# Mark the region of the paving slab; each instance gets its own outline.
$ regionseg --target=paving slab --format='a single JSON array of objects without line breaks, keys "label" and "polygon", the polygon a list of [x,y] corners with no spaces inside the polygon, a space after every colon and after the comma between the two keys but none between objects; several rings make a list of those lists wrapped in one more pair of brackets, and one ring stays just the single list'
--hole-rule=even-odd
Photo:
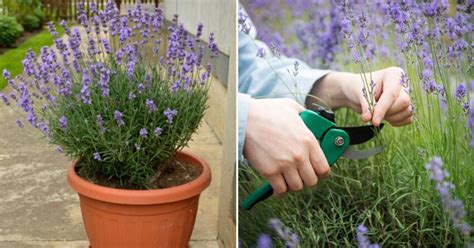
[{"label": "paving slab", "polygon": [[[0,242],[0,248],[13,248],[11,247],[18,248],[83,248],[88,247],[89,243],[86,241],[29,241],[25,242]],[[190,248],[217,248],[219,247],[216,241],[201,241],[191,241],[189,245]]]},{"label": "paving slab", "polygon": [[[55,147],[47,143],[36,130],[28,127],[21,129],[15,125],[16,113],[11,109],[0,103],[0,248],[59,247],[88,247],[87,238],[83,228],[77,195],[68,185],[66,181],[66,171],[70,163],[69,159],[59,153],[55,152]],[[204,121],[188,147],[184,149],[201,157],[208,162],[211,168],[213,179],[209,188],[201,195],[196,223],[192,237],[191,247],[202,248],[210,248],[217,247],[217,225],[220,165],[222,153],[222,145],[208,125]]]}]

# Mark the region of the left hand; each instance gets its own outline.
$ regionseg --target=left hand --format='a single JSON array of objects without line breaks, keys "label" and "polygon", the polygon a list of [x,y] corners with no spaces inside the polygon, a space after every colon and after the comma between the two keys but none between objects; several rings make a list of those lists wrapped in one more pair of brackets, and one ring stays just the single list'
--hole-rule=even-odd
[{"label": "left hand", "polygon": [[[413,112],[410,97],[402,85],[401,78],[404,71],[398,67],[390,67],[384,69],[372,72],[372,79],[375,84],[375,94],[376,104],[371,114],[368,109],[368,104],[362,93],[363,85],[362,74],[358,74],[339,72],[330,73],[325,77],[313,88],[312,93],[334,109],[341,107],[348,107],[360,114],[362,120],[365,122],[371,121],[373,125],[379,126],[383,119],[384,119],[394,126],[401,126],[409,124],[413,121]],[[367,72],[366,76],[370,84],[370,77]],[[308,96],[307,104],[312,103]]]}]

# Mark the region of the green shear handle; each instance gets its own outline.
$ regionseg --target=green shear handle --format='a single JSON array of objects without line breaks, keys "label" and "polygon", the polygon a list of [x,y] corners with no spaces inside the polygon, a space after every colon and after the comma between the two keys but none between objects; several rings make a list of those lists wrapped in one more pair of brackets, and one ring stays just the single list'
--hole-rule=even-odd
[{"label": "green shear handle", "polygon": [[[300,113],[300,116],[305,124],[318,140],[329,164],[332,165],[336,162],[349,146],[350,140],[348,133],[343,130],[335,128],[335,124],[319,114],[310,110],[306,110]],[[269,197],[273,194],[273,190],[271,186],[268,182],[266,182],[251,194],[242,202],[241,207],[247,210],[249,210],[257,203]]]}]

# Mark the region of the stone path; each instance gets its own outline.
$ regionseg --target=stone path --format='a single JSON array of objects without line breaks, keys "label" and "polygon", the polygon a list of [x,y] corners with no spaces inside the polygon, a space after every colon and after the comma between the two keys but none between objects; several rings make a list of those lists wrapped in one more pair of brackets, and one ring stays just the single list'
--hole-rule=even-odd
[{"label": "stone path", "polygon": [[[55,147],[48,145],[46,140],[40,138],[39,132],[31,128],[19,129],[15,123],[16,116],[13,110],[6,107],[1,103],[0,108],[0,248],[67,247],[88,247],[87,238],[83,228],[77,195],[68,185],[66,181],[66,170],[70,163],[66,157],[54,151]],[[192,237],[191,247],[199,248],[218,247],[217,240],[217,224],[218,208],[219,180],[222,151],[222,145],[207,124],[203,123],[187,150],[203,158],[210,164],[213,178],[211,185],[201,196],[197,220]]]}]

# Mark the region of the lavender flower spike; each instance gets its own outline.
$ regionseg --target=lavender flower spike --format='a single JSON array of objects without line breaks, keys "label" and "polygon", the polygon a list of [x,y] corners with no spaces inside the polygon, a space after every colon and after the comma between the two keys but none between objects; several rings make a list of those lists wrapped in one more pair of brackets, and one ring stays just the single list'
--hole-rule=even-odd
[{"label": "lavender flower spike", "polygon": [[470,129],[471,139],[470,144],[471,148],[474,148],[474,99],[472,99],[470,103],[470,112],[469,117],[467,123],[467,125]]},{"label": "lavender flower spike", "polygon": [[266,234],[262,234],[258,237],[257,244],[256,248],[272,248],[272,240],[270,236],[271,235]]},{"label": "lavender flower spike", "polygon": [[102,161],[102,159],[99,153],[98,152],[94,152],[96,153],[93,153],[93,158],[98,161]]},{"label": "lavender flower spike", "polygon": [[68,121],[67,117],[63,116],[59,118],[59,125],[64,131],[67,127]]},{"label": "lavender flower spike", "polygon": [[465,216],[465,212],[463,204],[456,196],[452,195],[452,190],[454,189],[454,185],[445,179],[449,176],[447,171],[443,170],[443,162],[440,157],[434,157],[425,167],[428,171],[432,180],[436,183],[435,189],[439,192],[443,209],[449,216],[455,228],[457,228],[460,233],[465,236],[469,236],[472,230],[471,226],[463,221]]},{"label": "lavender flower spike", "polygon": [[173,110],[169,108],[168,108],[164,111],[164,115],[167,117],[167,121],[170,125],[171,124],[173,123],[173,119],[177,114],[177,110]]},{"label": "lavender flower spike", "polygon": [[18,119],[17,118],[16,123],[19,128],[23,128],[24,126],[22,121]]},{"label": "lavender flower spike", "polygon": [[8,105],[9,107],[10,103],[7,97],[4,93],[0,93],[0,97],[7,107]]},{"label": "lavender flower spike", "polygon": [[146,128],[141,128],[139,132],[140,136],[144,138],[147,138],[148,137],[148,133]]},{"label": "lavender flower spike", "polygon": [[3,77],[8,80],[11,78],[11,75],[7,69],[3,69]]},{"label": "lavender flower spike", "polygon": [[269,225],[278,235],[281,239],[285,241],[287,247],[289,248],[293,248],[298,246],[299,242],[299,238],[296,234],[292,233],[290,229],[288,227],[284,226],[282,222],[278,219],[274,218],[269,220]]},{"label": "lavender flower spike", "polygon": [[147,106],[149,110],[148,112],[151,113],[156,111],[157,109],[156,105],[155,104],[152,99],[146,99],[146,106]]},{"label": "lavender flower spike", "polygon": [[122,118],[123,116],[123,114],[119,111],[116,110],[114,113],[114,118],[117,122],[119,126],[124,126],[125,124],[125,123]]},{"label": "lavender flower spike", "polygon": [[106,130],[107,129],[103,126],[104,122],[102,117],[100,114],[96,116],[96,123],[99,128],[100,132],[100,133],[104,134]]},{"label": "lavender flower spike", "polygon": [[154,130],[155,137],[156,135],[157,137],[160,136],[163,130],[162,128],[158,127]]},{"label": "lavender flower spike", "polygon": [[455,93],[455,97],[457,101],[461,101],[461,99],[465,96],[466,96],[467,91],[466,87],[464,83],[460,83],[456,88]]},{"label": "lavender flower spike", "polygon": [[264,58],[266,54],[266,52],[265,48],[258,48],[257,55],[255,56],[262,58]]},{"label": "lavender flower spike", "polygon": [[367,236],[368,229],[362,224],[360,224],[357,228],[357,236],[356,234],[358,246],[360,248],[376,248],[381,247],[377,244],[371,244],[370,241]]}]

